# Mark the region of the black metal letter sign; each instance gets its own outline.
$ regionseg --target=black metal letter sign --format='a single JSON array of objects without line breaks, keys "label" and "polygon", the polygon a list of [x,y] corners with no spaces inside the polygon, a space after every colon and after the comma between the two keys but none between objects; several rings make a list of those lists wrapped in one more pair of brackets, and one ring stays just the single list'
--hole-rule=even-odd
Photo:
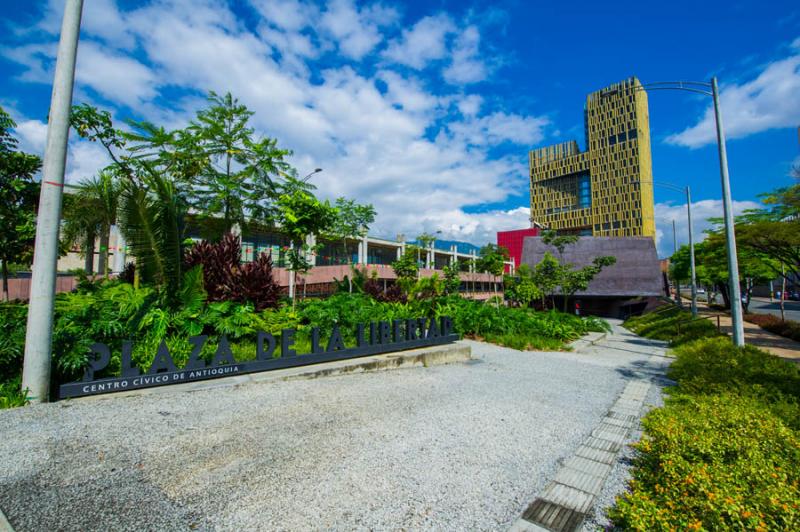
[{"label": "black metal letter sign", "polygon": [[[120,376],[95,380],[95,374],[106,368],[111,359],[111,349],[107,344],[96,343],[91,346],[90,363],[81,381],[60,385],[59,398],[76,397],[180,383],[300,366],[454,342],[460,338],[453,331],[453,322],[448,316],[438,320],[422,318],[398,320],[358,325],[356,332],[356,347],[346,348],[341,332],[335,325],[325,344],[321,343],[319,328],[311,328],[311,353],[299,355],[293,350],[295,329],[284,329],[277,340],[271,333],[259,332],[257,336],[255,360],[244,362],[236,362],[226,335],[220,338],[210,365],[200,355],[208,336],[193,336],[188,339],[193,348],[185,367],[177,368],[164,341],[159,346],[149,369],[143,374],[132,362],[132,342],[123,342],[120,361],[121,367]],[[274,353],[279,348],[280,356]]]}]

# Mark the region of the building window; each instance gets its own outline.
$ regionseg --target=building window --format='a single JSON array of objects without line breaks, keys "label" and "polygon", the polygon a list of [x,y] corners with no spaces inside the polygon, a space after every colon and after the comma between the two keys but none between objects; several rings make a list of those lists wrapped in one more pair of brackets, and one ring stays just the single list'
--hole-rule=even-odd
[{"label": "building window", "polygon": [[579,179],[578,186],[578,204],[579,208],[583,209],[591,207],[591,179],[589,175],[581,175]]},{"label": "building window", "polygon": [[628,131],[628,138],[631,140],[636,139],[638,134],[636,129],[632,129]]}]

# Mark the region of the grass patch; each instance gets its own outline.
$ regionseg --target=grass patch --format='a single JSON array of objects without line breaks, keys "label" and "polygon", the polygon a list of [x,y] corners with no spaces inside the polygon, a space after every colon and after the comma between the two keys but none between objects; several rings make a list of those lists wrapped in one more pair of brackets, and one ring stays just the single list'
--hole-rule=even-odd
[{"label": "grass patch", "polygon": [[675,347],[702,338],[711,337],[720,335],[714,323],[708,319],[702,318],[693,319],[691,313],[674,306],[670,306],[641,316],[632,317],[625,321],[624,326],[633,332],[643,337],[670,342],[670,346]]}]

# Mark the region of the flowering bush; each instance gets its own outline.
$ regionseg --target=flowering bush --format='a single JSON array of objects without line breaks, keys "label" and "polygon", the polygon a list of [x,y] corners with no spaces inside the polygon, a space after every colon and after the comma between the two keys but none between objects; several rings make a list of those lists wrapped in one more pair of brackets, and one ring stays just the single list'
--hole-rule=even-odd
[{"label": "flowering bush", "polygon": [[668,407],[652,411],[644,421],[646,436],[635,446],[639,453],[634,468],[630,494],[621,497],[609,514],[617,525],[627,530],[800,530],[800,438],[758,399],[726,394],[695,396],[677,396],[671,400]]}]

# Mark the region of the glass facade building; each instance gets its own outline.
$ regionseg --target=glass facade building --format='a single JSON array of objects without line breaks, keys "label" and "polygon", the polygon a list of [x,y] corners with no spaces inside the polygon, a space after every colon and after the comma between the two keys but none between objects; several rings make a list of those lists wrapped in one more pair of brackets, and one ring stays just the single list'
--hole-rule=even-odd
[{"label": "glass facade building", "polygon": [[556,230],[561,233],[600,236],[655,236],[653,185],[647,95],[635,77],[589,94],[584,109],[586,151],[581,151],[574,140],[530,151],[531,207],[531,221],[533,226]]}]

